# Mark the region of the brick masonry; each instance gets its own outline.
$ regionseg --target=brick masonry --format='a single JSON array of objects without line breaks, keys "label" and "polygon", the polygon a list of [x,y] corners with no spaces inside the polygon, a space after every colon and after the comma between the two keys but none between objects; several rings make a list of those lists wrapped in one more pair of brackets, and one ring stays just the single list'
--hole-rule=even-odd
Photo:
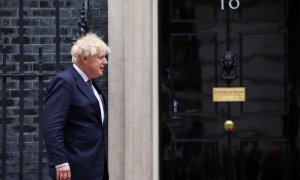
[{"label": "brick masonry", "polygon": [[[37,76],[29,77],[25,78],[24,83],[20,83],[20,78],[16,77],[6,77],[6,89],[3,89],[3,75],[0,78],[0,89],[1,93],[0,104],[0,143],[0,178],[8,180],[13,180],[20,179],[20,156],[22,156],[23,179],[33,180],[38,179],[39,165],[39,107],[39,82]],[[23,19],[24,31],[23,41],[24,45],[24,55],[20,57],[20,38],[19,33],[21,32],[20,25],[19,0],[0,0],[0,74],[3,74],[3,52],[5,51],[7,64],[5,68],[8,74],[19,74],[23,68],[25,74],[36,74],[39,69],[39,46],[43,49],[42,61],[43,73],[56,73],[56,15],[56,0],[23,0],[24,21]],[[73,39],[79,31],[78,24],[80,20],[80,12],[82,9],[83,0],[59,0],[60,14],[60,65],[59,69],[63,70],[67,68],[71,65],[71,58],[69,53],[71,45]],[[90,0],[89,5],[88,24],[90,32],[95,32],[107,42],[108,33],[107,20],[107,0]],[[43,179],[48,179],[48,172],[46,154],[44,147],[43,149]],[[105,76],[96,80],[107,95],[107,70]],[[45,94],[46,85],[50,78],[44,78],[43,85]],[[22,154],[20,152],[20,141],[24,141]],[[6,97],[6,107],[3,106],[4,92]],[[4,108],[6,111],[5,117],[6,121],[3,123],[4,115]],[[2,166],[3,159],[5,159],[5,167]],[[23,131],[23,137],[20,136],[21,128]],[[6,154],[3,153],[3,146],[6,150]],[[23,86],[24,88],[23,92],[19,90]],[[21,109],[22,103],[24,106],[23,112]],[[4,169],[6,169],[6,173],[2,174]],[[19,126],[23,123],[23,129]],[[21,96],[24,101],[20,100]],[[19,117],[23,114],[23,118]]]}]

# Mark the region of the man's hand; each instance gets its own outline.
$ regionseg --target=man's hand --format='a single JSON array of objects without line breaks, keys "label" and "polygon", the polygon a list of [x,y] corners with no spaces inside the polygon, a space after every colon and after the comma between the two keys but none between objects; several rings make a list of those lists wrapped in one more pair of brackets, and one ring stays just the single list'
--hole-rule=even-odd
[{"label": "man's hand", "polygon": [[61,167],[56,168],[56,180],[70,180],[71,178],[71,173],[69,165],[67,165],[69,164],[65,165]]}]

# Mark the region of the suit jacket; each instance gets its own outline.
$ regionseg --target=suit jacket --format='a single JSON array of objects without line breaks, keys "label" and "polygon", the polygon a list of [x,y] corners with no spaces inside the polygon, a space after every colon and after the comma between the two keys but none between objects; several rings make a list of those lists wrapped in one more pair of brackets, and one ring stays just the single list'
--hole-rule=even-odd
[{"label": "suit jacket", "polygon": [[[99,103],[90,88],[73,66],[71,68],[60,73],[52,79],[48,87],[42,121],[42,127],[43,135],[48,155],[49,167],[49,173],[52,178],[56,177],[56,172],[55,165],[61,164],[67,162],[69,163],[71,170],[71,180],[81,180],[85,179],[92,180],[107,180],[106,156],[105,129],[107,121],[107,114],[105,114],[105,119],[103,125],[101,119],[101,115]],[[97,85],[93,82],[94,87],[95,87],[100,95],[102,94]],[[104,99],[105,113],[107,112],[105,100]]]}]

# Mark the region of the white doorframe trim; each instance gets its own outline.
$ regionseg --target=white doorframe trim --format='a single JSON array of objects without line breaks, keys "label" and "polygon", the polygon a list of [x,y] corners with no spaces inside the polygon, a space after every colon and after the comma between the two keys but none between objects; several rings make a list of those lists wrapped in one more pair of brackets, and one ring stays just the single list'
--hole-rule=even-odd
[{"label": "white doorframe trim", "polygon": [[152,3],[152,56],[152,60],[153,58],[152,65],[152,118],[153,126],[152,128],[153,144],[152,150],[153,154],[153,180],[159,180],[159,85],[159,78],[158,73],[159,75],[158,64],[158,0],[153,0]]},{"label": "white doorframe trim", "polygon": [[113,52],[109,55],[108,76],[108,104],[109,108],[108,135],[108,161],[110,178],[116,180],[140,180],[141,178],[145,180],[159,180],[159,126],[158,87],[158,10],[158,0],[147,0],[143,1],[129,0],[114,0],[108,2],[108,44]]}]

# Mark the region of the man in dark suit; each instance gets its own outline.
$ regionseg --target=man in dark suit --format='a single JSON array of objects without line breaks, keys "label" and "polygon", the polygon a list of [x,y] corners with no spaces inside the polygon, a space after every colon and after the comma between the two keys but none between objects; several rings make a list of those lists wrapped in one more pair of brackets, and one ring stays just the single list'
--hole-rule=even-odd
[{"label": "man in dark suit", "polygon": [[103,75],[104,69],[108,62],[106,56],[110,51],[109,47],[95,34],[89,33],[76,41],[72,47],[71,51],[73,66],[55,76],[51,81],[48,87],[45,103],[45,107],[42,120],[42,127],[43,135],[48,155],[49,167],[49,174],[53,179],[62,180],[68,179],[77,180],[108,180],[108,175],[105,136],[107,121],[107,106],[101,90],[92,79]]}]

